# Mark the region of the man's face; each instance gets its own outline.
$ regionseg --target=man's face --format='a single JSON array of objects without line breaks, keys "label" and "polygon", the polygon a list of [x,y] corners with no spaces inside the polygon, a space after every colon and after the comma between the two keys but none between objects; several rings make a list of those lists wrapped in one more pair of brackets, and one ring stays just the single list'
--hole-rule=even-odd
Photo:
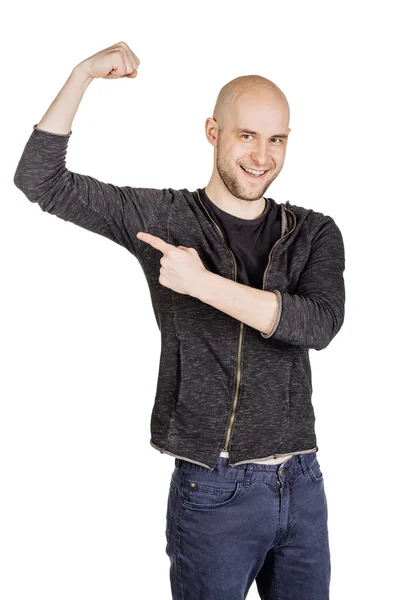
[{"label": "man's face", "polygon": [[[249,101],[244,98],[234,105],[224,121],[223,131],[218,133],[216,152],[216,162],[215,166],[220,177],[231,194],[243,200],[257,200],[261,198],[282,169],[286,153],[287,139],[278,134],[288,135],[290,131],[288,127],[288,117],[285,107],[279,99],[270,98],[267,102],[259,99]],[[244,172],[244,168],[267,172],[259,176]]]}]

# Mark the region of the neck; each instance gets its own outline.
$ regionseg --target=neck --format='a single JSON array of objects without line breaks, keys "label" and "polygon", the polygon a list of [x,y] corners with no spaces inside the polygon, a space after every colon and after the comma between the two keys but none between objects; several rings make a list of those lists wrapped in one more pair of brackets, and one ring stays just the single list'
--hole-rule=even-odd
[{"label": "neck", "polygon": [[252,200],[241,199],[231,194],[227,188],[223,185],[217,185],[211,180],[205,188],[205,192],[210,200],[220,209],[232,215],[242,219],[254,219],[262,215],[266,207],[267,200],[263,197]]}]

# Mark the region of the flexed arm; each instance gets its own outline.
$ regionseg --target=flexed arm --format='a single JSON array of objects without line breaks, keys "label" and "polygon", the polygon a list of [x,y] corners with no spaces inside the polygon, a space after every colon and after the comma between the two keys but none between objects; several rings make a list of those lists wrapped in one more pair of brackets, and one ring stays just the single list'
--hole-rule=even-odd
[{"label": "flexed arm", "polygon": [[135,78],[140,61],[123,41],[84,60],[75,67],[61,90],[39,123],[35,124],[19,161],[14,177],[14,183],[26,196],[32,202],[38,203],[42,210],[106,237],[123,246],[136,256],[139,249],[136,233],[141,230],[146,230],[157,205],[167,190],[148,188],[119,187],[110,183],[105,183],[90,176],[77,173],[67,170],[65,161],[72,123],[85,91],[91,82],[97,78],[114,79],[124,77]]}]

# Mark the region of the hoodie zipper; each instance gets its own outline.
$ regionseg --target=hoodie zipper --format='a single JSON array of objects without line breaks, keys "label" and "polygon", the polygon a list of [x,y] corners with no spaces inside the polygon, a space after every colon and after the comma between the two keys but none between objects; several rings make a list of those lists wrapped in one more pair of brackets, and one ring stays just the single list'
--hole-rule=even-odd
[{"label": "hoodie zipper", "polygon": [[293,216],[294,220],[294,224],[291,230],[289,231],[283,236],[278,239],[272,247],[269,253],[267,266],[266,267],[264,271],[263,278],[262,290],[264,290],[265,284],[265,276],[269,266],[272,252],[276,245],[294,230],[296,226],[296,217],[294,213],[289,209],[285,205],[284,207],[286,211],[290,212]]},{"label": "hoodie zipper", "polygon": [[[240,327],[239,343],[237,363],[236,386],[235,396],[228,428],[223,449],[223,451],[228,451],[228,447],[231,435],[232,428],[235,420],[241,374],[241,362],[242,344],[244,324],[242,321]],[[200,202],[204,208],[209,218],[214,224],[221,236],[227,248],[232,256],[234,264],[234,281],[237,281],[237,263],[234,254],[227,244],[224,236],[220,228],[211,216],[201,199],[200,194],[196,188],[196,192]],[[269,253],[268,262],[263,275],[263,288],[264,290],[265,276],[270,263],[271,254],[276,245],[285,237],[294,230],[296,223],[296,218],[293,212],[286,208],[286,205],[284,210],[288,210],[294,216],[294,226],[290,231],[275,242]]]},{"label": "hoodie zipper", "polygon": [[[228,428],[226,436],[223,450],[226,451],[228,450],[228,446],[231,434],[232,427],[235,419],[239,388],[241,373],[240,365],[241,357],[244,324],[242,321],[240,324],[239,344],[237,364],[238,365],[236,377],[236,387],[235,396]],[[196,190],[197,195],[209,218],[216,227],[222,238],[225,244],[232,256],[234,264],[234,281],[237,282],[237,265],[236,260],[234,254],[227,244],[224,236],[220,228],[216,222],[212,218],[209,212],[202,201],[198,190]]]}]

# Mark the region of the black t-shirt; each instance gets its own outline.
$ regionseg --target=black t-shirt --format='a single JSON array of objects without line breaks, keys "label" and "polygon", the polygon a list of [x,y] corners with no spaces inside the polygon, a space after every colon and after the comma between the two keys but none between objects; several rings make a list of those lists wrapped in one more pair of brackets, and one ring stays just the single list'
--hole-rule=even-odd
[{"label": "black t-shirt", "polygon": [[268,263],[269,253],[275,243],[281,237],[281,212],[279,203],[274,205],[266,197],[266,206],[262,214],[254,219],[243,219],[226,212],[222,210],[211,201],[205,192],[205,188],[199,189],[201,198],[212,217],[221,228],[227,243],[236,258],[237,266],[237,282],[262,290],[262,282],[264,271]]}]

